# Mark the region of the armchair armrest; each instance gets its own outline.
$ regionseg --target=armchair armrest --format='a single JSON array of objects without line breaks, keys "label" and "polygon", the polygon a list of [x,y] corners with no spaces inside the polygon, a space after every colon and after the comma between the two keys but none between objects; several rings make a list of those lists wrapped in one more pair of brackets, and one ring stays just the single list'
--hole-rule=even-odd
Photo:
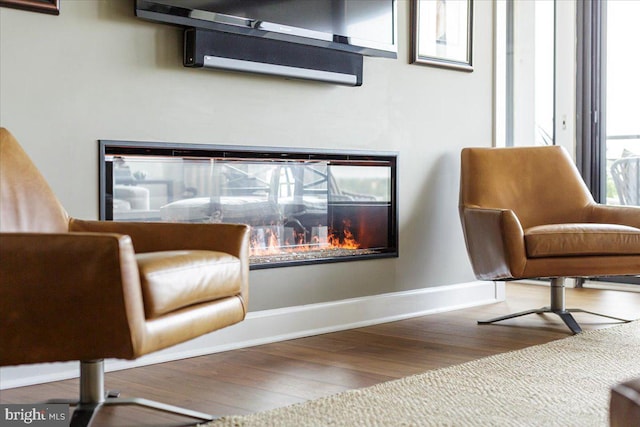
[{"label": "armchair armrest", "polygon": [[250,229],[249,225],[239,224],[218,223],[214,224],[198,223],[125,222],[109,221],[92,221],[80,220],[72,218],[69,223],[70,231],[94,232],[103,233],[117,233],[130,236],[136,253],[172,250],[207,250],[223,252],[235,256],[240,259],[243,271],[242,298],[244,306],[248,307],[249,277]]},{"label": "armchair armrest", "polygon": [[591,210],[587,220],[598,223],[617,224],[630,226],[640,228],[640,207],[636,206],[621,206],[609,205],[595,204],[591,206]]},{"label": "armchair armrest", "polygon": [[223,252],[248,260],[249,250],[249,226],[241,224],[231,224],[223,223],[215,224],[129,222],[105,221],[91,221],[71,219],[70,224],[70,231],[125,234],[131,237],[135,250],[139,253],[170,250],[209,250]]},{"label": "armchair armrest", "polygon": [[129,237],[115,234],[69,233],[54,234],[42,233],[0,233],[0,310],[4,313],[0,320],[0,365],[35,363],[43,361],[87,360],[108,357],[131,358],[137,345],[135,341],[144,322],[144,312],[138,271]]},{"label": "armchair armrest", "polygon": [[471,207],[461,207],[461,216],[467,249],[476,277],[485,280],[495,280],[515,278],[521,274],[526,264],[526,252],[524,244],[524,232],[519,220],[513,211],[505,209],[491,209]]}]

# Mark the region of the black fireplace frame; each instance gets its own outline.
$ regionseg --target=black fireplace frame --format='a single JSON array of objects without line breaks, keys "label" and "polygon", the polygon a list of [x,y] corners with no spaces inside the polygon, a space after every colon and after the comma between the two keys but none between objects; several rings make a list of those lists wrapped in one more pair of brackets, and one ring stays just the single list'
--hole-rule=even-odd
[{"label": "black fireplace frame", "polygon": [[250,269],[255,270],[269,268],[354,261],[384,258],[394,258],[399,256],[398,243],[398,153],[389,151],[345,150],[298,148],[207,144],[198,144],[109,140],[99,140],[99,220],[113,220],[113,206],[110,202],[113,191],[113,171],[108,165],[107,159],[111,156],[161,156],[181,158],[231,158],[254,159],[258,161],[280,160],[285,161],[305,160],[335,162],[382,162],[387,164],[391,172],[390,193],[390,204],[387,222],[387,247],[381,250],[358,252],[345,256],[318,256],[308,259],[293,259],[282,261],[250,264]]}]

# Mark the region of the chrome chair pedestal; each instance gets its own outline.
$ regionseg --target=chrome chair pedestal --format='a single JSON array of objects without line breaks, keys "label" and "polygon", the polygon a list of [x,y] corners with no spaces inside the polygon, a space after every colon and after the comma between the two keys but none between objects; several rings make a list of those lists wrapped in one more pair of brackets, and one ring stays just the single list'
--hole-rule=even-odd
[{"label": "chrome chair pedestal", "polygon": [[95,416],[103,406],[113,406],[117,405],[128,406],[133,405],[176,415],[191,418],[200,421],[212,421],[216,418],[211,415],[163,403],[141,398],[119,398],[119,393],[109,392],[105,393],[104,386],[104,360],[80,361],[80,401],[71,400],[55,399],[48,400],[47,403],[61,403],[76,406],[70,421],[70,427],[88,427]]},{"label": "chrome chair pedestal", "polygon": [[478,321],[478,324],[489,324],[505,320],[519,317],[531,314],[539,314],[552,313],[558,315],[571,331],[575,334],[582,332],[581,328],[571,313],[585,313],[627,323],[631,321],[629,320],[577,308],[571,308],[567,309],[565,306],[565,278],[552,278],[550,288],[550,306],[534,309],[524,311],[502,316],[482,321]]}]

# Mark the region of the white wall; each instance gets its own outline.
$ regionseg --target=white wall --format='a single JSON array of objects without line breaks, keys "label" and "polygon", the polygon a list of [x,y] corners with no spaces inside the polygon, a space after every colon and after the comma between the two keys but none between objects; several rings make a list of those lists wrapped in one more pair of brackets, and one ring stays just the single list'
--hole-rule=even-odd
[{"label": "white wall", "polygon": [[470,73],[409,64],[409,0],[399,0],[399,59],[364,58],[364,86],[355,88],[261,76],[182,68],[181,61],[181,32],[174,27],[142,21],[133,15],[133,0],[62,0],[59,17],[0,7],[0,124],[16,135],[73,217],[96,219],[98,215],[98,139],[109,139],[296,147],[384,150],[399,151],[400,258],[254,271],[251,275],[251,311],[473,281],[464,246],[457,210],[460,148],[473,145],[492,145],[492,1],[475,1],[474,72]]}]

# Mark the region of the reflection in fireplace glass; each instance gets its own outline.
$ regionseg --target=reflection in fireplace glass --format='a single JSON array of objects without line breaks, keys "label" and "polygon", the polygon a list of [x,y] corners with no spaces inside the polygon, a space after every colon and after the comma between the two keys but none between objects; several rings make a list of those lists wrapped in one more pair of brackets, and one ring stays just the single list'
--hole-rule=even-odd
[{"label": "reflection in fireplace glass", "polygon": [[223,150],[215,146],[173,146],[169,150],[165,144],[155,145],[101,141],[101,217],[116,221],[158,221],[204,223],[242,223],[251,225],[251,267],[258,268],[313,262],[325,262],[385,256],[397,256],[395,189],[396,156],[388,154],[319,153],[271,151],[246,151],[230,152],[227,147]]}]

